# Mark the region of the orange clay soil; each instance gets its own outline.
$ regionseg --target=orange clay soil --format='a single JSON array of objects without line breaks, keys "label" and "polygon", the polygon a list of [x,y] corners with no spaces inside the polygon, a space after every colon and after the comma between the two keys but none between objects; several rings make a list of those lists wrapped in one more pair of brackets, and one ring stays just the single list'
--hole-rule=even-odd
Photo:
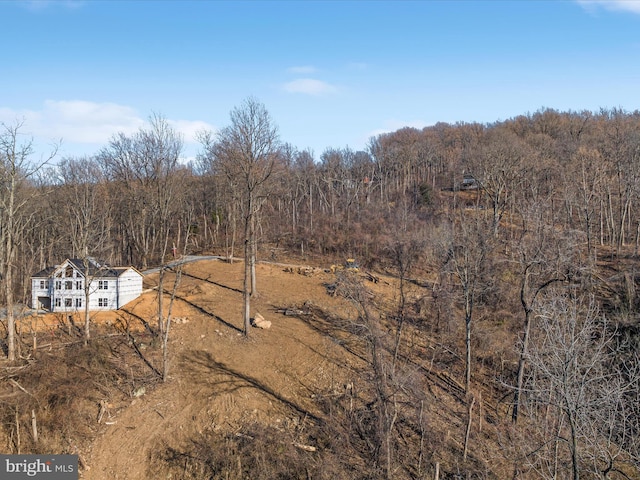
[{"label": "orange clay soil", "polygon": [[[303,308],[306,302],[343,317],[353,315],[353,308],[343,299],[328,295],[325,285],[334,281],[334,275],[317,268],[307,276],[283,265],[259,263],[257,267],[258,298],[252,301],[252,316],[258,312],[273,324],[269,330],[252,328],[248,340],[242,334],[242,303],[243,262],[231,264],[216,260],[202,260],[185,265],[171,314],[177,320],[170,329],[170,378],[167,382],[131,400],[128,406],[103,419],[100,433],[88,452],[83,454],[88,468],[81,474],[84,480],[145,479],[151,449],[166,446],[180,447],[183,442],[206,429],[234,429],[247,422],[256,421],[269,425],[281,425],[317,414],[312,398],[313,392],[341,387],[357,374],[356,370],[362,360],[324,335],[302,315],[298,318],[278,313],[279,308]],[[141,327],[140,318],[152,323],[157,316],[157,273],[144,278],[148,290],[137,300],[128,304],[124,310],[133,314],[134,318],[121,312],[98,315],[97,321],[129,324],[130,329]],[[174,274],[169,274],[165,280],[165,315],[174,282]]]}]

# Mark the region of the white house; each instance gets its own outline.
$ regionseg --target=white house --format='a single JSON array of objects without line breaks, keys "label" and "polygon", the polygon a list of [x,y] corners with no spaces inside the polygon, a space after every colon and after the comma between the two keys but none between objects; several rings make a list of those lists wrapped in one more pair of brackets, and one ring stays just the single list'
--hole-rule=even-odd
[{"label": "white house", "polygon": [[91,258],[87,269],[81,259],[67,259],[60,265],[46,268],[32,276],[32,308],[48,310],[52,312],[65,312],[84,311],[85,295],[85,284],[89,281],[89,310],[113,310],[118,309],[141,295],[143,275],[133,267],[111,267],[99,264]]}]

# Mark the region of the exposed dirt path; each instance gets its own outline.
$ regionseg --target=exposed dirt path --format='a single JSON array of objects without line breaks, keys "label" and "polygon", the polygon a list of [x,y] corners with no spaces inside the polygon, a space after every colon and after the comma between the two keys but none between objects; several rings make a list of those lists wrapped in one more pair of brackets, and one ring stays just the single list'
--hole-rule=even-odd
[{"label": "exposed dirt path", "polygon": [[[349,308],[343,300],[327,295],[324,283],[333,281],[332,274],[317,272],[311,276],[284,272],[281,266],[262,264],[257,265],[259,297],[253,304],[253,310],[273,322],[270,330],[251,329],[251,339],[245,339],[240,332],[242,325],[242,263],[228,264],[214,259],[188,264],[178,294],[185,301],[177,301],[173,317],[188,319],[172,326],[170,381],[135,399],[126,409],[108,419],[86,458],[89,468],[81,478],[96,480],[147,479],[148,462],[153,449],[169,446],[178,447],[194,435],[207,429],[234,429],[241,423],[253,420],[274,424],[290,421],[312,421],[318,414],[312,400],[313,393],[343,383],[353,376],[360,360],[301,319],[276,313],[277,308],[300,307],[307,301],[323,302],[323,308],[346,312]],[[136,315],[150,319],[153,314],[153,293],[146,293],[147,297],[131,307]]]}]

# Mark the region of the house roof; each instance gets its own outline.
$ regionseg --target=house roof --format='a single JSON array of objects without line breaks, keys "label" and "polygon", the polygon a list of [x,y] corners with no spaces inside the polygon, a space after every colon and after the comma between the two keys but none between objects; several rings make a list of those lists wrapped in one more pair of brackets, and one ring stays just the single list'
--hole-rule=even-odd
[{"label": "house roof", "polygon": [[110,267],[106,265],[102,265],[90,257],[88,260],[88,268],[85,267],[85,262],[81,259],[68,259],[68,262],[72,264],[80,273],[86,277],[87,275],[93,277],[117,277],[120,275],[116,269],[117,268]]},{"label": "house roof", "polygon": [[88,268],[85,267],[85,263],[83,259],[66,259],[62,264],[51,267],[48,267],[32,276],[34,278],[49,278],[57,271],[62,268],[66,268],[69,263],[71,265],[85,277],[116,278],[120,276],[131,269],[142,276],[140,272],[133,267],[111,267],[106,265],[102,265],[94,259],[90,257],[88,260]]},{"label": "house roof", "polygon": [[137,273],[142,277],[144,275],[134,267],[133,266],[129,266],[127,267],[111,267],[111,270],[115,271],[117,274],[117,276],[120,276],[130,270],[131,270]]},{"label": "house roof", "polygon": [[40,271],[33,275],[31,276],[34,278],[47,278],[59,267],[55,266],[51,266],[53,267],[48,267]]}]

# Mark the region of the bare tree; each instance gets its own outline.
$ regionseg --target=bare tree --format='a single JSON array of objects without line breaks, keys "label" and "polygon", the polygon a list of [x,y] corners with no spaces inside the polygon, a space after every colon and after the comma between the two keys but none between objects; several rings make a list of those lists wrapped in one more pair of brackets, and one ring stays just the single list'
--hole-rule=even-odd
[{"label": "bare tree", "polygon": [[233,263],[237,237],[239,210],[242,194],[236,178],[229,178],[220,170],[212,151],[216,136],[210,131],[202,131],[197,134],[199,142],[203,145],[203,151],[198,156],[198,163],[205,177],[205,181],[212,190],[211,194],[216,196],[217,201],[214,207],[216,209],[214,215],[217,224],[221,224],[224,231],[224,244],[227,261]]},{"label": "bare tree", "polygon": [[[162,323],[161,327],[162,337],[162,381],[166,383],[169,373],[169,352],[168,343],[172,320],[172,310],[177,294],[177,290],[181,283],[184,266],[184,261],[179,261],[172,266],[175,275],[166,318],[160,317]],[[182,244],[179,237],[178,242],[182,247],[185,252],[189,250],[190,244],[191,230],[187,227],[184,232],[184,238]],[[192,218],[192,211],[189,211],[188,220]],[[161,271],[168,268],[163,264]],[[162,296],[160,296],[160,301],[162,301]],[[160,313],[163,311],[160,308]]]},{"label": "bare tree", "polygon": [[544,472],[544,478],[570,478],[577,480],[584,474],[606,479],[613,472],[623,472],[620,467],[629,453],[624,451],[627,419],[624,397],[637,388],[638,374],[637,359],[621,364],[615,361],[617,347],[614,341],[615,330],[600,311],[592,296],[577,295],[572,289],[549,291],[536,313],[536,326],[527,358],[531,368],[525,384],[531,398],[530,411],[545,427],[545,433],[541,435],[542,447],[534,447],[531,457],[537,459],[539,472]]},{"label": "bare tree", "polygon": [[[180,193],[180,168],[178,163],[183,147],[183,137],[171,127],[166,119],[160,115],[153,115],[150,119],[150,129],[141,129],[131,138],[121,133],[111,139],[109,146],[100,151],[100,159],[105,171],[116,187],[124,187],[115,191],[116,199],[121,205],[120,212],[124,231],[129,238],[127,248],[138,252],[142,268],[146,268],[152,259],[164,266],[166,258],[171,227],[177,213],[176,198]],[[158,332],[162,334],[163,324],[163,292],[164,268],[160,269],[158,295]]]},{"label": "bare tree", "polygon": [[[537,199],[522,206],[520,213],[522,228],[512,247],[513,257],[518,269],[519,283],[519,298],[524,316],[516,383],[512,414],[512,419],[515,423],[518,418],[527,358],[532,319],[538,298],[549,287],[559,282],[569,282],[580,270],[579,249],[576,241],[568,235],[563,235],[554,229],[553,212],[549,213],[550,205],[541,199]],[[551,225],[547,224],[547,215],[551,215]]]},{"label": "bare tree", "polygon": [[7,316],[7,354],[9,361],[16,361],[14,303],[14,266],[17,244],[20,240],[20,233],[29,219],[22,215],[28,198],[21,196],[21,190],[32,176],[48,163],[57,153],[56,145],[50,154],[36,162],[32,162],[31,158],[34,153],[32,140],[21,141],[20,135],[24,125],[24,121],[16,121],[13,125],[1,124],[0,139],[0,206],[2,217],[2,227],[1,231],[4,250],[2,269]]},{"label": "bare tree", "polygon": [[173,129],[165,118],[160,115],[153,115],[150,119],[150,128],[140,130],[131,137],[121,133],[112,137],[108,146],[102,149],[98,157],[106,176],[111,182],[113,189],[113,200],[119,206],[120,220],[125,239],[123,248],[129,264],[139,261],[144,269],[152,260],[163,262],[163,257],[166,253],[165,242],[167,229],[174,212],[174,198],[177,194],[178,185],[175,180],[180,167],[178,162],[183,148],[183,137]]},{"label": "bare tree", "polygon": [[204,156],[210,158],[216,170],[223,174],[232,182],[237,183],[244,194],[242,203],[244,222],[244,255],[245,265],[243,295],[244,299],[243,317],[244,321],[244,333],[248,337],[250,326],[250,297],[257,295],[255,272],[256,250],[256,221],[257,215],[269,192],[269,183],[277,166],[279,142],[278,130],[264,105],[254,98],[248,98],[241,106],[231,110],[231,124],[220,131],[214,139],[211,135],[201,134],[200,139],[205,151]]},{"label": "bare tree", "polygon": [[472,367],[471,336],[473,315],[476,302],[486,285],[485,280],[487,260],[491,247],[491,239],[488,233],[492,231],[480,212],[464,212],[460,213],[460,219],[452,227],[451,235],[444,246],[446,255],[444,269],[454,276],[459,284],[464,315],[465,331],[465,392],[469,394],[470,388]]},{"label": "bare tree", "polygon": [[393,362],[394,368],[398,359],[399,349],[403,328],[407,313],[407,283],[409,280],[408,276],[418,261],[425,246],[425,241],[416,235],[407,234],[400,235],[387,246],[394,263],[394,268],[398,276],[398,301],[396,335],[394,349]]},{"label": "bare tree", "polygon": [[524,155],[522,142],[513,134],[497,127],[486,136],[485,143],[480,150],[477,162],[472,162],[472,172],[480,182],[480,186],[490,203],[493,215],[492,224],[492,230],[496,236],[501,221],[512,201],[513,194],[516,190],[521,168],[520,164]]},{"label": "bare tree", "polygon": [[340,274],[337,281],[337,292],[351,301],[357,311],[357,319],[351,327],[352,331],[365,341],[372,372],[372,385],[374,389],[375,426],[373,443],[374,447],[374,459],[376,466],[384,472],[383,477],[389,480],[393,478],[394,464],[394,446],[393,433],[399,412],[397,394],[398,392],[394,383],[392,362],[389,357],[389,347],[379,314],[372,300],[373,296],[354,273],[346,271]]},{"label": "bare tree", "polygon": [[601,116],[605,121],[602,125],[602,135],[598,139],[598,148],[602,155],[603,162],[607,171],[608,181],[604,184],[603,213],[604,221],[610,244],[615,247],[618,255],[621,249],[626,243],[627,237],[631,236],[631,219],[634,203],[636,203],[639,195],[638,191],[640,158],[640,138],[638,134],[637,115],[630,115],[620,109],[614,109],[609,111],[601,110]]},{"label": "bare tree", "polygon": [[89,158],[82,158],[78,159],[66,158],[60,163],[59,168],[60,175],[65,182],[61,189],[65,200],[60,207],[66,214],[64,220],[68,228],[69,239],[73,249],[73,256],[81,260],[84,279],[83,283],[84,295],[84,327],[85,341],[90,340],[90,306],[89,302],[91,293],[96,290],[96,286],[92,285],[93,280],[105,269],[92,258],[98,256],[103,258],[109,237],[109,225],[110,215],[106,198],[106,189],[102,173],[97,162]]},{"label": "bare tree", "polygon": [[592,251],[595,259],[595,246],[593,236],[593,230],[597,212],[596,208],[602,199],[602,188],[605,178],[605,164],[601,155],[596,149],[579,148],[574,157],[572,164],[574,170],[572,176],[566,180],[567,195],[574,190],[580,211],[584,229],[587,239],[587,251],[591,255]]}]

